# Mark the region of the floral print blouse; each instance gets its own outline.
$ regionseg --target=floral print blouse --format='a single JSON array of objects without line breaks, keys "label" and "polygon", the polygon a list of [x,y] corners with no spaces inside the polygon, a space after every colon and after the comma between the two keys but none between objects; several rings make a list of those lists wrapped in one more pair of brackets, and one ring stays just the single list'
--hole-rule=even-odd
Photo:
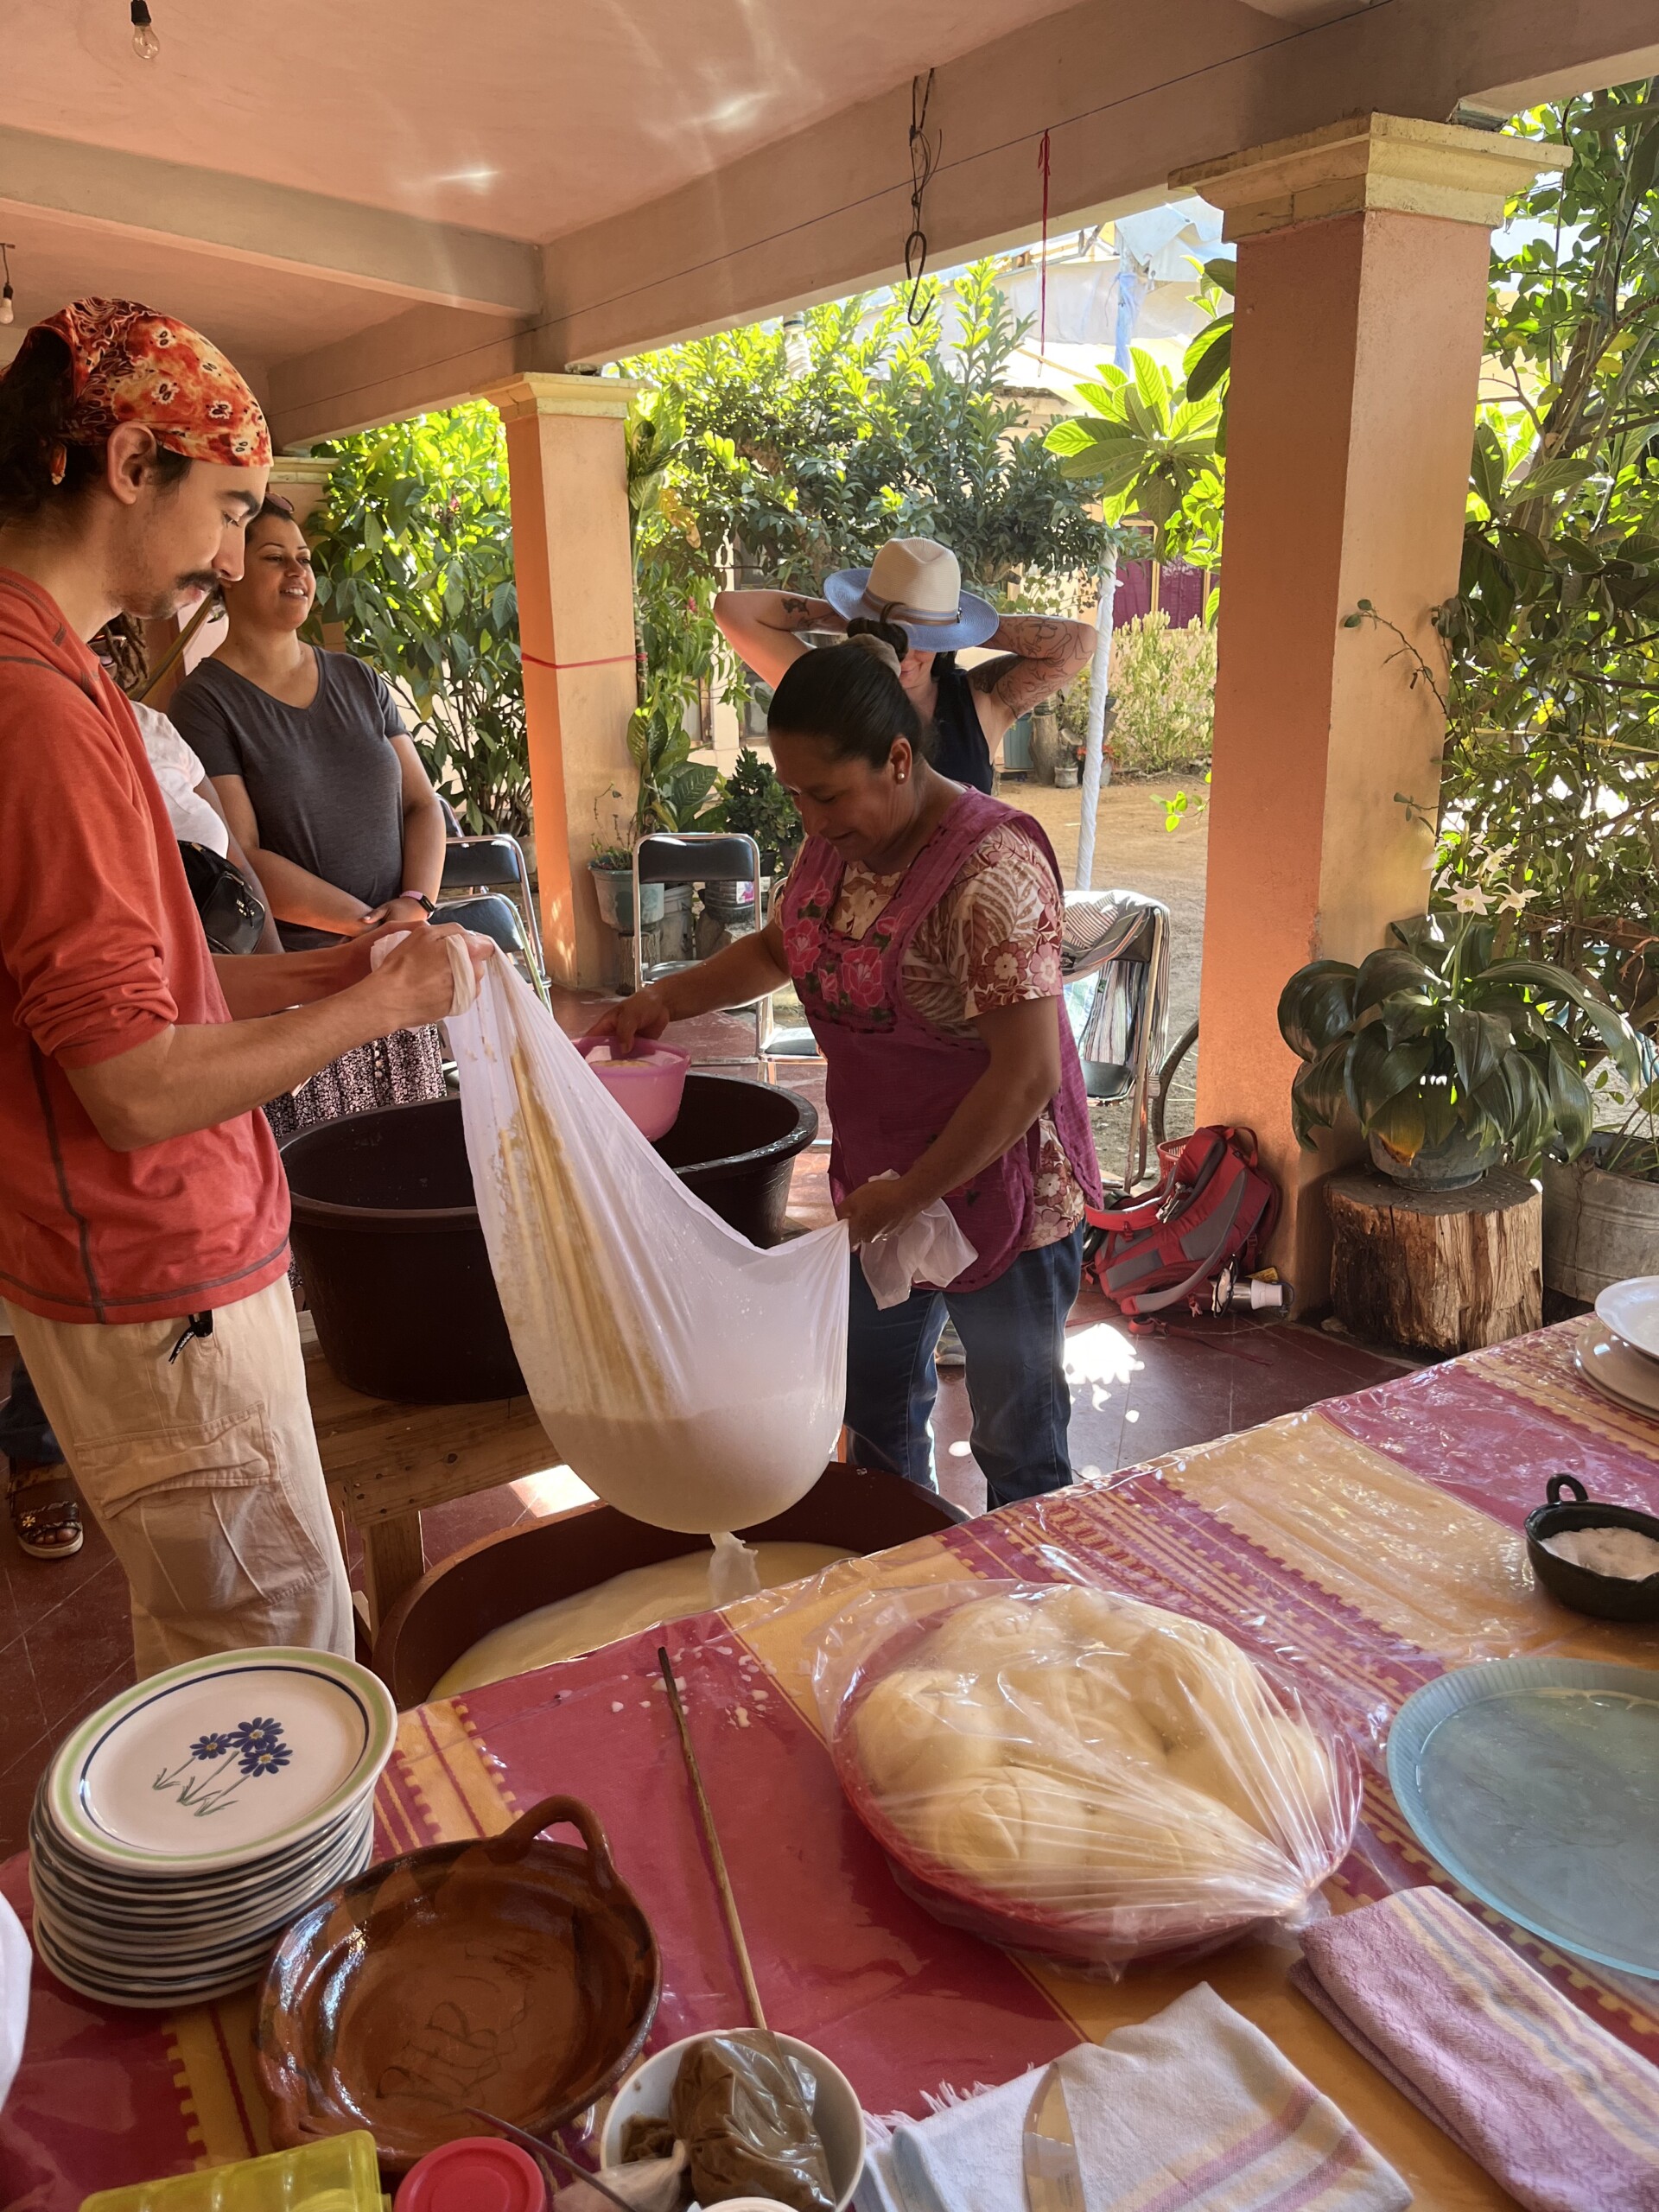
[{"label": "floral print blouse", "polygon": [[[905,955],[901,975],[904,995],[916,1017],[947,1036],[969,1034],[977,1015],[989,1008],[1061,996],[1062,893],[1043,854],[1016,826],[1004,823],[987,835],[972,851],[946,893],[918,925]],[[1033,1224],[1024,1249],[1038,1249],[1067,1236],[1084,1220],[1084,1199],[1048,1110],[1039,1120],[1039,1153],[1035,1173]],[[830,927],[858,941],[868,932],[899,887],[902,874],[878,875],[859,862],[847,864]]]}]

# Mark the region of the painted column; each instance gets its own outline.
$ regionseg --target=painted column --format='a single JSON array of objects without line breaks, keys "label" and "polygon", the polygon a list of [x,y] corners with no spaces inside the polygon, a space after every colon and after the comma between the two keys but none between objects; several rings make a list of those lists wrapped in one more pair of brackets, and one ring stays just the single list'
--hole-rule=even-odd
[{"label": "painted column", "polygon": [[1392,631],[1344,624],[1365,599],[1439,670],[1432,611],[1456,591],[1481,358],[1491,238],[1509,195],[1565,159],[1564,149],[1465,128],[1370,115],[1175,174],[1171,190],[1198,194],[1223,209],[1238,257],[1229,417],[1224,590],[1220,629],[1200,1023],[1198,1119],[1254,1127],[1287,1202],[1271,1257],[1295,1283],[1300,1306],[1324,1300],[1330,1248],[1321,1183],[1360,1148],[1351,1125],[1304,1153],[1292,1135],[1288,1088],[1297,1063],[1277,1033],[1276,1000],[1287,976],[1315,957],[1357,961],[1384,941],[1389,922],[1425,911],[1444,730],[1436,697]]},{"label": "painted column", "polygon": [[635,776],[626,749],[627,724],[635,704],[633,605],[623,419],[635,386],[615,378],[526,372],[481,393],[501,412],[506,431],[539,893],[549,973],[563,984],[598,984],[605,969],[604,938],[588,864],[596,833],[611,840],[613,813],[631,816]]}]

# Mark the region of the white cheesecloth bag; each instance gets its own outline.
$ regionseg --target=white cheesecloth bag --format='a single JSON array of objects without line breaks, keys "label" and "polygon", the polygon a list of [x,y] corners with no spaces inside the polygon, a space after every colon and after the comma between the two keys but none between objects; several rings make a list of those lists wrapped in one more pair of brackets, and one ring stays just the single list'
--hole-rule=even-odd
[{"label": "white cheesecloth bag", "polygon": [[479,1212],[510,1335],[536,1409],[563,1460],[606,1502],[656,1527],[706,1535],[748,1527],[783,1511],[810,1491],[833,1455],[843,1419],[849,1260],[848,1232],[839,1223],[766,1251],[753,1247],[688,1190],[631,1121],[506,959],[486,962],[474,1003],[446,1022],[459,1069],[467,1147]]}]

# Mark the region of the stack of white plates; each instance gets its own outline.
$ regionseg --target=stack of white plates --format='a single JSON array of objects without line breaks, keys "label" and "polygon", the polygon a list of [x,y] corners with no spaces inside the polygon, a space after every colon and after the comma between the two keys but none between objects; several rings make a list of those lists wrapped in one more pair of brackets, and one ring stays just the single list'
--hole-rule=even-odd
[{"label": "stack of white plates", "polygon": [[1628,1279],[1603,1291],[1596,1301],[1595,1318],[1589,1325],[1575,1355],[1579,1369],[1593,1385],[1624,1408],[1659,1419],[1659,1275]]},{"label": "stack of white plates", "polygon": [[303,1649],[274,1649],[216,1655],[167,1670],[120,1694],[80,1726],[60,1749],[40,1786],[29,1827],[35,1944],[47,1966],[73,1988],[110,2003],[171,2007],[223,1994],[257,1978],[284,1927],[320,1895],[363,1869],[371,1856],[373,1788],[393,1749],[397,1712],[385,1686],[354,1662]]}]

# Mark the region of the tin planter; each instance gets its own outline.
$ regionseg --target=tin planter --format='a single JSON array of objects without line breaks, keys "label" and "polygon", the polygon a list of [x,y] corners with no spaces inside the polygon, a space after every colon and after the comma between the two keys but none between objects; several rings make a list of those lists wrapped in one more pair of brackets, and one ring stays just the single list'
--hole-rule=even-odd
[{"label": "tin planter", "polygon": [[1615,1281],[1654,1272],[1659,1265],[1659,1185],[1634,1176],[1608,1172],[1600,1163],[1607,1156],[1610,1137],[1599,1132],[1579,1159],[1569,1165],[1546,1160],[1540,1169],[1543,1203],[1543,1281],[1548,1289],[1588,1304]]}]

